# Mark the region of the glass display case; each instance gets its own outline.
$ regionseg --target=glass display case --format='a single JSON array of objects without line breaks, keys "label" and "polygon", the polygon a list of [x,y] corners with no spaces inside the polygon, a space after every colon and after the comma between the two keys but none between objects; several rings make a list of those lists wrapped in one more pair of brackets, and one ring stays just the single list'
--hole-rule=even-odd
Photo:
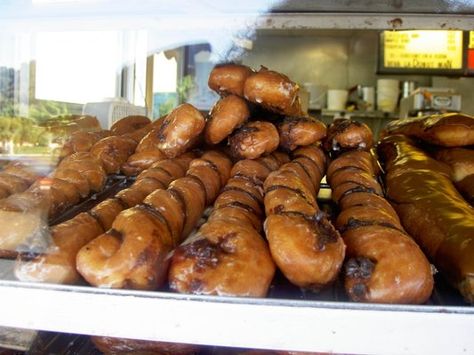
[{"label": "glass display case", "polygon": [[[378,69],[380,32],[387,30],[459,30],[468,35],[474,28],[474,4],[463,1],[356,1],[344,2],[322,1],[242,1],[233,3],[214,1],[157,1],[63,0],[6,1],[0,4],[0,167],[17,160],[31,166],[46,176],[57,166],[61,148],[73,132],[107,130],[123,116],[138,115],[156,119],[167,115],[179,104],[189,102],[204,114],[209,111],[219,96],[208,88],[208,77],[214,65],[230,62],[241,63],[256,69],[263,66],[285,73],[307,93],[307,112],[329,124],[336,117],[349,116],[370,126],[376,138],[388,122],[398,118],[398,107],[390,113],[367,105],[362,96],[362,87],[375,88],[380,78],[394,78],[402,82],[415,82],[420,87],[450,87],[462,96],[462,112],[474,114],[474,78],[467,72],[453,77],[435,74],[379,74]],[[376,353],[474,353],[474,309],[437,274],[435,291],[427,303],[420,305],[371,304],[351,302],[345,294],[341,280],[319,293],[311,293],[292,285],[278,272],[266,298],[249,298],[178,294],[165,287],[152,291],[90,287],[82,280],[73,285],[18,281],[14,271],[17,254],[0,257],[0,325],[7,332],[14,328],[25,329],[26,338],[36,336],[32,330],[240,348],[361,354]],[[131,184],[134,178],[117,174],[107,181],[106,190],[89,197],[60,213],[56,220],[41,220],[45,229],[87,209]],[[327,90],[346,89],[350,95],[342,110],[326,109]],[[330,212],[334,207],[322,192],[319,203]],[[13,340],[27,348],[32,344],[14,335]],[[84,115],[97,117],[97,122],[81,122]],[[1,217],[6,226],[9,218]]]}]

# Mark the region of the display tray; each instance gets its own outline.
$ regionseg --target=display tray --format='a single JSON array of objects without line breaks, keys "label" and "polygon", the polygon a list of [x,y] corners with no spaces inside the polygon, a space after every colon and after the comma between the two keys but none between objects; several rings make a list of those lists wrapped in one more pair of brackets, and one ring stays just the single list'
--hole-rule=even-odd
[{"label": "display tray", "polygon": [[[318,293],[307,292],[290,284],[281,274],[277,272],[266,299],[187,295],[173,293],[166,289],[151,291],[116,290],[96,288],[85,285],[70,286],[16,282],[13,275],[14,260],[0,260],[0,294],[2,298],[0,305],[0,325],[4,326],[64,333],[70,335],[46,333],[56,339],[50,344],[57,344],[74,335],[74,344],[82,344],[85,353],[92,348],[87,335],[99,335],[206,345],[245,348],[346,353],[451,353],[474,353],[474,308],[465,303],[457,291],[445,283],[440,275],[436,275],[436,287],[429,301],[423,305],[394,305],[355,303],[348,300],[341,281],[337,280],[332,286]],[[70,210],[54,223],[58,223],[90,208],[97,203],[129,185],[134,180],[119,177],[99,196],[95,196]],[[324,181],[318,199],[321,208],[330,214],[336,213],[330,201],[330,191]]]}]

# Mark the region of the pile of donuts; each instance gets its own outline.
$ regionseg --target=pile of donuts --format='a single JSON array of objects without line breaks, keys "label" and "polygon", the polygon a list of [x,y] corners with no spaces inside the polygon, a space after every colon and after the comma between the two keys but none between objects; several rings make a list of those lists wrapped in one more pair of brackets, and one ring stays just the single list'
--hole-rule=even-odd
[{"label": "pile of donuts", "polygon": [[458,113],[447,113],[392,122],[386,127],[383,138],[378,145],[378,152],[385,171],[386,194],[398,214],[403,225],[413,238],[423,249],[438,270],[451,285],[459,290],[467,303],[474,303],[474,170],[474,116]]},{"label": "pile of donuts", "polygon": [[73,134],[60,154],[61,159],[56,168],[47,175],[39,174],[17,163],[8,165],[0,175],[0,186],[6,186],[14,177],[24,180],[24,184],[18,189],[9,188],[10,194],[0,200],[0,221],[5,227],[0,232],[0,255],[6,256],[13,254],[18,250],[29,251],[43,249],[49,237],[47,226],[48,221],[97,192],[103,191],[109,175],[118,173],[121,166],[135,150],[138,143],[154,124],[146,117],[128,117],[116,123],[109,132],[78,134]]},{"label": "pile of donuts", "polygon": [[[347,244],[346,283],[349,298],[358,301],[400,303],[424,303],[431,293],[432,277],[428,262],[405,234],[395,213],[384,199],[376,177],[378,172],[369,151],[373,144],[372,133],[366,125],[348,120],[336,120],[328,128],[321,122],[303,114],[298,98],[298,85],[282,74],[263,68],[256,72],[243,65],[227,64],[214,67],[209,78],[209,86],[221,95],[207,118],[190,104],[180,105],[166,116],[152,123],[144,117],[130,117],[116,123],[110,131],[97,134],[75,134],[62,150],[62,159],[57,168],[49,177],[40,179],[41,184],[49,183],[47,198],[39,198],[36,185],[11,199],[0,200],[1,212],[24,212],[17,201],[28,199],[28,211],[41,210],[41,201],[48,200],[48,215],[56,215],[90,194],[103,188],[108,174],[139,174],[131,186],[71,219],[42,231],[50,237],[50,243],[43,252],[19,254],[14,272],[20,280],[74,284],[83,280],[96,287],[154,290],[168,284],[173,291],[188,293],[264,297],[268,291],[277,266],[288,280],[296,286],[316,291],[334,282],[344,264]],[[334,227],[328,216],[318,208],[317,199],[321,180],[325,176],[330,158],[328,180],[333,189],[333,198],[343,210]],[[403,263],[379,259],[381,241],[397,239],[405,241],[422,262],[406,253]],[[348,244],[346,236],[355,233],[376,236],[376,251],[367,243],[359,248],[360,238]],[[421,274],[405,276],[404,269],[422,263]],[[420,295],[410,288],[420,289],[419,283],[425,285]],[[203,223],[204,211],[209,208]]]},{"label": "pile of donuts", "polygon": [[[174,292],[225,296],[266,297],[277,268],[289,282],[303,289],[318,291],[333,283],[341,274],[349,299],[354,301],[384,303],[425,303],[433,290],[432,268],[428,259],[408,233],[391,203],[385,197],[380,181],[381,171],[372,150],[373,140],[372,132],[365,124],[345,119],[334,120],[329,127],[303,113],[298,95],[299,86],[283,74],[262,67],[258,72],[238,64],[225,64],[214,67],[209,78],[209,87],[222,96],[206,116],[190,104],[182,104],[167,115],[153,122],[141,116],[121,120],[108,131],[97,134],[75,134],[63,149],[58,168],[47,177],[31,176],[32,186],[0,201],[0,219],[44,210],[46,204],[49,216],[58,214],[95,191],[102,190],[108,175],[120,173],[137,176],[132,185],[84,212],[55,226],[41,229],[50,241],[40,252],[20,253],[16,259],[15,274],[18,280],[68,284],[87,283],[95,287],[152,290],[167,288]],[[176,351],[182,351],[169,344],[99,338],[94,340],[102,350],[115,351],[124,346],[144,351],[169,346]],[[323,176],[331,186],[337,216],[329,216],[319,208],[317,200]],[[0,249],[14,249],[25,243],[34,226],[29,226],[16,241],[4,232],[0,235]]]}]

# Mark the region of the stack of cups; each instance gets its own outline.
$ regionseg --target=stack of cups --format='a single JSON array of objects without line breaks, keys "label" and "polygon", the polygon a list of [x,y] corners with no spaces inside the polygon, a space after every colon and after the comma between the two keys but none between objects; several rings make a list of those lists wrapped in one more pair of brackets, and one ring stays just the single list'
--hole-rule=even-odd
[{"label": "stack of cups", "polygon": [[398,103],[399,93],[399,81],[395,79],[377,79],[377,106],[378,110],[385,112],[394,112],[396,108]]},{"label": "stack of cups", "polygon": [[366,112],[367,111],[373,111],[375,106],[375,92],[374,87],[363,87],[362,90],[362,99],[364,103]]},{"label": "stack of cups", "polygon": [[348,99],[348,90],[331,89],[327,91],[327,109],[330,110],[344,110]]}]

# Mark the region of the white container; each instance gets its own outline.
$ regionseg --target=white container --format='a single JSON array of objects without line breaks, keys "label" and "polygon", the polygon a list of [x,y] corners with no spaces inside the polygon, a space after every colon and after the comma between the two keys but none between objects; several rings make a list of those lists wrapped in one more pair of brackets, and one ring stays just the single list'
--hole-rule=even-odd
[{"label": "white container", "polygon": [[330,89],[327,93],[327,109],[330,110],[344,110],[348,97],[348,91],[346,90],[334,89]]},{"label": "white container", "polygon": [[89,115],[97,117],[103,129],[108,129],[117,121],[129,115],[140,115],[145,116],[147,115],[147,111],[145,107],[138,106],[131,104],[120,98],[116,98],[101,102],[89,102],[84,105],[82,113],[85,115]]},{"label": "white container", "polygon": [[377,79],[377,106],[378,110],[386,112],[394,112],[397,106],[400,91],[399,88],[399,81],[395,79]]},{"label": "white container", "polygon": [[321,85],[307,82],[302,85],[309,94],[309,108],[317,110],[325,107],[326,100],[327,86],[325,85]]},{"label": "white container", "polygon": [[385,112],[394,112],[397,107],[399,95],[398,91],[394,92],[378,92],[377,95],[377,106],[378,110]]},{"label": "white container", "polygon": [[365,104],[365,110],[368,111],[373,111],[375,107],[375,88],[373,87],[363,87],[362,90],[362,98]]},{"label": "white container", "polygon": [[377,82],[377,91],[387,89],[392,90],[396,89],[399,90],[399,80],[393,79],[378,79]]}]

